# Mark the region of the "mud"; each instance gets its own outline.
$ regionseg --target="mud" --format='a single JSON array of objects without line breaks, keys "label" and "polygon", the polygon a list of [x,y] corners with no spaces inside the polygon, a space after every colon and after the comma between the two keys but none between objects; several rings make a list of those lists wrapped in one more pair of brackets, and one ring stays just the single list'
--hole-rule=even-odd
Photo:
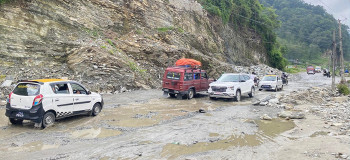
[{"label": "mud", "polygon": [[[190,100],[179,100],[171,98],[163,97],[161,90],[146,90],[112,95],[104,95],[105,105],[101,113],[97,117],[83,116],[72,117],[56,121],[55,125],[42,130],[34,128],[34,123],[26,121],[21,125],[10,125],[6,116],[0,116],[0,159],[144,159],[310,159],[314,158],[327,159],[335,158],[331,153],[341,152],[347,155],[350,148],[350,137],[330,134],[334,132],[334,128],[324,128],[324,124],[320,117],[310,114],[306,114],[306,119],[294,120],[288,120],[277,118],[277,114],[283,109],[264,106],[255,106],[251,105],[252,98],[244,97],[241,102],[222,99],[213,101],[204,95]],[[330,84],[330,80],[320,75],[314,75],[298,74],[281,92],[271,92],[267,91],[257,92],[256,98],[263,98],[270,95],[279,96],[300,89],[304,89],[314,86],[324,86]],[[266,114],[273,118],[271,121],[260,120],[260,116]],[[296,109],[304,110],[310,106],[296,106]],[[0,114],[4,115],[5,107],[0,107]],[[204,109],[206,113],[200,113],[198,109]],[[333,148],[321,147],[327,144]]]}]

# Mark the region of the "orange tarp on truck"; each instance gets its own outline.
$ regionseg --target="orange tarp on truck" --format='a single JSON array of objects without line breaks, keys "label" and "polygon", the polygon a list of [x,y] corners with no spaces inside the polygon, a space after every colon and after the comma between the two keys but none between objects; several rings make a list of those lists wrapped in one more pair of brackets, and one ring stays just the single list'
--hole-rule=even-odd
[{"label": "orange tarp on truck", "polygon": [[176,63],[176,66],[180,66],[191,65],[191,67],[200,66],[201,66],[201,62],[197,61],[198,60],[191,59],[181,58],[183,59],[179,59]]}]

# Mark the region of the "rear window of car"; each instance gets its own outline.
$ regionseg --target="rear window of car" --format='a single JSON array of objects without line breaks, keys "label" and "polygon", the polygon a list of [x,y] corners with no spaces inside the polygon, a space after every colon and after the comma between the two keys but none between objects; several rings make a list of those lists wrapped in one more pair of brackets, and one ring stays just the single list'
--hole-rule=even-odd
[{"label": "rear window of car", "polygon": [[180,80],[181,74],[177,72],[168,72],[166,77],[168,78],[166,79],[179,80]]},{"label": "rear window of car", "polygon": [[276,77],[278,76],[267,76],[263,77],[262,81],[276,81]]},{"label": "rear window of car", "polygon": [[39,94],[40,92],[40,86],[39,84],[25,83],[20,83],[20,85],[19,83],[13,91],[13,94],[24,96],[35,96]]}]

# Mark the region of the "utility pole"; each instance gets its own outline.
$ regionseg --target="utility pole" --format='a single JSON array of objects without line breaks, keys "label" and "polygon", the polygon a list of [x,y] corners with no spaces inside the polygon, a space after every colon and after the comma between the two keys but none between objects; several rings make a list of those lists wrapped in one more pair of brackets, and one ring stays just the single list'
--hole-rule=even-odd
[{"label": "utility pole", "polygon": [[336,48],[335,33],[335,29],[333,32],[333,43],[332,58],[332,91],[335,91],[335,68],[336,52]]},{"label": "utility pole", "polygon": [[342,39],[341,24],[341,20],[338,19],[339,25],[339,43],[340,55],[340,59],[341,71],[340,69],[341,77],[341,83],[345,83],[346,81],[344,75],[344,59],[343,54],[342,43]]}]

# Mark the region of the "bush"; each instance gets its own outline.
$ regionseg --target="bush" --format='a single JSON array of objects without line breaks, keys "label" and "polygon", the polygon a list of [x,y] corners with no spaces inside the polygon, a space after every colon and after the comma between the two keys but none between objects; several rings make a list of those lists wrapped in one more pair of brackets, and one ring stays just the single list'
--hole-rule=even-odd
[{"label": "bush", "polygon": [[350,91],[347,85],[345,84],[338,84],[337,86],[339,93],[343,94],[344,95],[349,95],[350,93]]}]

